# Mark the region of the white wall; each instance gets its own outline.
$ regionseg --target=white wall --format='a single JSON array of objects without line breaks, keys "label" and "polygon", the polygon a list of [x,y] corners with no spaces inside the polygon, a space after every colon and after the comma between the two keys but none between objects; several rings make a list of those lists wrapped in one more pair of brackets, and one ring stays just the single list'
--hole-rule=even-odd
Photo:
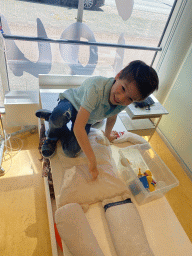
[{"label": "white wall", "polygon": [[8,82],[6,66],[5,58],[4,45],[4,40],[2,35],[0,32],[0,111],[2,107],[3,108],[4,108],[3,103],[4,95],[6,89],[8,92]]},{"label": "white wall", "polygon": [[171,89],[164,102],[164,106],[170,114],[163,117],[159,125],[161,132],[163,133],[177,153],[179,155],[192,173],[192,70],[191,72],[192,66],[192,45],[188,51],[188,52],[174,81]]},{"label": "white wall", "polygon": [[157,54],[155,61],[153,65],[157,71],[160,79],[160,87],[158,91],[155,95],[159,101],[163,104],[164,101],[170,89],[182,63],[187,53],[187,52],[191,45],[192,39],[192,0],[178,0],[173,14],[169,24],[162,42],[161,46],[163,50]]},{"label": "white wall", "polygon": [[158,53],[153,66],[154,66],[158,73],[160,81],[160,87],[158,91],[155,95],[157,98],[163,105],[169,113],[169,114],[163,117],[159,125],[160,130],[181,160],[187,168],[191,174],[192,178],[192,98],[192,74],[191,70],[192,66],[192,45],[191,47],[192,39],[192,0],[178,0],[173,14],[162,42],[161,47],[164,49]]}]

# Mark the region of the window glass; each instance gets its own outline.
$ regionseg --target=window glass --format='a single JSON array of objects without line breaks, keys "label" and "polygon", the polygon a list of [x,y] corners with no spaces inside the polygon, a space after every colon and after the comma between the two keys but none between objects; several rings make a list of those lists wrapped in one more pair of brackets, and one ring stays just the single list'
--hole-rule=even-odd
[{"label": "window glass", "polygon": [[[67,0],[23,0],[19,1],[13,0],[1,0],[0,5],[2,26],[5,34],[18,35],[32,37],[47,37],[53,39],[79,39],[84,41],[88,41],[115,44],[122,44],[152,47],[157,47],[159,41],[171,10],[174,0],[134,0],[122,0],[93,0],[95,6],[90,9],[84,9],[81,25],[77,25],[78,10],[76,1]],[[127,49],[119,48],[78,45],[69,45],[65,44],[11,40],[6,39],[5,41],[8,76],[10,90],[33,90],[38,88],[38,74],[83,74],[113,76],[132,60],[140,59],[150,64],[153,58],[155,52],[148,50]],[[85,1],[88,8],[92,1]],[[130,18],[125,17],[131,13]],[[124,6],[119,6],[122,2]],[[2,94],[2,84],[1,86],[1,96]]]}]

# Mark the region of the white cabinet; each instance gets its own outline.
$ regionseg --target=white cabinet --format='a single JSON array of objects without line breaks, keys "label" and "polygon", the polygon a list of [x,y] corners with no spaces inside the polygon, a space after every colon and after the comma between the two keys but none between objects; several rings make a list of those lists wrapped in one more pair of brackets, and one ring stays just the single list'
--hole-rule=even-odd
[{"label": "white cabinet", "polygon": [[9,126],[15,126],[34,125],[38,125],[38,119],[35,115],[36,110],[40,109],[39,108],[39,92],[37,91],[11,91],[5,93],[4,105],[5,107],[5,113],[6,125]]}]

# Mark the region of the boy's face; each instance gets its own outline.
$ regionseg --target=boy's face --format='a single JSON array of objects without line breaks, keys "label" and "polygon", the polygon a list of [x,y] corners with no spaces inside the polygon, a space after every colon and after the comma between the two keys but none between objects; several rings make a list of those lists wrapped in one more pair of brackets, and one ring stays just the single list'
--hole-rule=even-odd
[{"label": "boy's face", "polygon": [[109,102],[113,105],[119,105],[126,106],[130,104],[135,101],[141,101],[142,99],[141,95],[137,87],[136,86],[135,82],[129,82],[125,79],[119,79],[119,77],[120,73],[118,73],[115,78],[115,80],[116,80],[111,89],[109,98]]}]

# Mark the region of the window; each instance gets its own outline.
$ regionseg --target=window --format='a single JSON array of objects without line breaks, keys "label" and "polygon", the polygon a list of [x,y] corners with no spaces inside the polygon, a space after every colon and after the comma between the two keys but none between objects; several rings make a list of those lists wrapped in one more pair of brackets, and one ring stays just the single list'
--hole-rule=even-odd
[{"label": "window", "polygon": [[[9,34],[30,37],[45,37],[56,40],[61,39],[79,39],[83,41],[87,41],[114,44],[122,44],[149,47],[157,47],[173,5],[175,0],[135,0],[130,18],[125,20],[118,14],[122,14],[119,5],[116,5],[115,0],[105,0],[104,5],[100,7],[95,6],[92,10],[84,9],[82,19],[82,24],[77,25],[77,18],[79,14],[77,6],[63,5],[67,1],[53,0],[36,0],[31,1],[1,0],[0,3],[2,27],[5,34]],[[86,74],[112,76],[131,61],[137,59],[144,60],[147,64],[151,64],[155,51],[151,50],[129,49],[109,47],[64,44],[15,40],[11,40],[5,39],[7,66],[7,70],[9,82],[9,90],[34,90],[38,88],[38,74]],[[3,104],[3,89],[1,84],[1,105]],[[132,3],[132,0],[126,0],[127,3]],[[127,12],[131,11],[128,7]],[[117,0],[117,3],[121,2]]]}]

